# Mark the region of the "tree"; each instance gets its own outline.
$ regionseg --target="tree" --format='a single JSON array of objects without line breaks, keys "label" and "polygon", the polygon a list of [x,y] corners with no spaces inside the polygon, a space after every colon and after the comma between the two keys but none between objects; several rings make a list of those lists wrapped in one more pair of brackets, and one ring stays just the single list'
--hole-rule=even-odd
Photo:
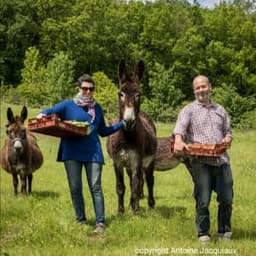
[{"label": "tree", "polygon": [[218,87],[214,88],[213,93],[214,91],[213,99],[216,103],[217,102],[225,107],[231,118],[231,120],[232,126],[237,127],[252,126],[253,124],[252,123],[248,123],[249,119],[248,118],[248,113],[255,114],[256,103],[255,96],[245,97],[240,96],[237,92],[235,87],[229,86],[225,85],[227,84],[222,84],[222,87]]},{"label": "tree", "polygon": [[41,62],[38,49],[34,48],[36,47],[31,47],[26,51],[24,63],[24,67],[21,74],[22,76],[22,83],[18,86],[17,90],[23,97],[27,103],[32,105],[35,106],[39,106],[43,104],[44,104],[45,98],[45,93],[44,86],[46,81],[45,80],[45,69]]},{"label": "tree", "polygon": [[1,69],[0,67],[1,76],[0,74],[1,79],[7,84],[16,84],[20,82],[21,78],[21,69],[23,68],[23,64],[26,50],[33,45],[37,45],[39,42],[39,25],[36,12],[36,1],[30,0],[1,0],[0,9],[0,57],[1,55],[0,61]]},{"label": "tree", "polygon": [[205,39],[199,32],[199,26],[194,26],[187,30],[184,36],[178,40],[172,49],[172,53],[174,60],[170,68],[172,71],[172,78],[176,88],[178,88],[183,92],[187,99],[191,99],[194,97],[191,93],[191,82],[194,76],[199,74],[203,74],[207,75],[207,71],[205,53],[205,48],[206,44]]},{"label": "tree", "polygon": [[32,47],[27,50],[25,59],[24,64],[24,68],[22,71],[22,84],[18,86],[18,91],[24,98],[29,104],[36,106],[54,104],[63,99],[73,96],[75,89],[73,81],[74,66],[74,62],[70,60],[67,55],[62,52],[55,54],[54,58],[48,62],[47,67],[44,66],[42,62],[39,55],[39,50],[34,47]]},{"label": "tree", "polygon": [[95,95],[96,100],[100,103],[102,107],[104,112],[105,112],[107,117],[111,118],[119,116],[118,115],[118,90],[116,85],[102,72],[96,72],[94,73],[93,74],[93,78],[95,81],[95,86],[96,90]]},{"label": "tree", "polygon": [[151,88],[152,94],[150,101],[146,98],[144,101],[143,106],[151,115],[155,120],[162,120],[160,121],[166,120],[173,121],[174,115],[176,115],[175,109],[181,103],[184,98],[184,96],[181,90],[177,88],[173,81],[172,74],[171,70],[167,70],[160,64],[156,63],[153,71],[149,71],[149,87]]},{"label": "tree", "polygon": [[74,78],[74,68],[75,62],[69,59],[68,55],[63,52],[55,54],[53,59],[48,62],[45,74],[46,78],[45,88],[44,92],[48,95],[48,99],[53,105],[61,100],[71,97],[74,94],[75,90],[73,76]]}]

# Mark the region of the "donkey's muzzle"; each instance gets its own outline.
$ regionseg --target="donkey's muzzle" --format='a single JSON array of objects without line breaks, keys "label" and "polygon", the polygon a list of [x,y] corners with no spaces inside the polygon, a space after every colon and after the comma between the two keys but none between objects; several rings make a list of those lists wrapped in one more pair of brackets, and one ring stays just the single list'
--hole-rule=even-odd
[{"label": "donkey's muzzle", "polygon": [[14,150],[18,153],[21,153],[23,150],[23,145],[21,141],[22,140],[16,139],[13,141],[13,146]]},{"label": "donkey's muzzle", "polygon": [[134,120],[128,119],[130,120],[123,120],[125,130],[128,130],[129,131],[134,129],[136,125],[136,124],[135,120]]}]

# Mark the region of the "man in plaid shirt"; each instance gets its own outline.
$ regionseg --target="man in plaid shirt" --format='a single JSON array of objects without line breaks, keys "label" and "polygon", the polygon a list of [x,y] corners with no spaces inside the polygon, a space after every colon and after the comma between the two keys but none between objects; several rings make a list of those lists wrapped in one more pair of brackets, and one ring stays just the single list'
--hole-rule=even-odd
[{"label": "man in plaid shirt", "polygon": [[[191,173],[193,177],[194,187],[194,195],[196,202],[196,224],[198,236],[200,242],[210,242],[210,236],[209,232],[210,226],[209,207],[211,196],[213,189],[217,194],[217,200],[219,204],[218,209],[218,238],[228,241],[231,237],[231,223],[233,192],[233,179],[228,154],[224,153],[219,157],[191,157]],[[194,78],[193,83],[193,89],[196,100],[183,108],[179,114],[174,131],[175,138],[174,151],[175,155],[183,155],[184,148],[188,149],[186,143],[209,144],[215,144],[226,143],[230,146],[232,139],[232,135],[229,118],[225,110],[221,105],[211,102],[210,95],[212,88],[207,76],[199,75]]]}]

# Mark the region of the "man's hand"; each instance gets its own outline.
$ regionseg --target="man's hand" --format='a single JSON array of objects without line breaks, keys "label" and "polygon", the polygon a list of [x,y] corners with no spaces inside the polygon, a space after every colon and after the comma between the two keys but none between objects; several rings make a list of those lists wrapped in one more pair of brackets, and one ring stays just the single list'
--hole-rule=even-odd
[{"label": "man's hand", "polygon": [[222,143],[224,143],[228,145],[229,148],[231,146],[232,138],[231,136],[226,136],[226,137],[222,139]]},{"label": "man's hand", "polygon": [[184,142],[181,135],[175,135],[174,151],[174,154],[178,156],[183,156],[184,154],[184,148],[188,150],[188,147]]}]

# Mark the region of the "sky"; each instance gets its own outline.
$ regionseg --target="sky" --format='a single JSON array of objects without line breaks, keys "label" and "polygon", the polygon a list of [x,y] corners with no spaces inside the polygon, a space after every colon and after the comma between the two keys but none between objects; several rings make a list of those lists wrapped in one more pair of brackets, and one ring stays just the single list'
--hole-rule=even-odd
[{"label": "sky", "polygon": [[[218,5],[221,0],[198,0],[198,2],[202,7],[213,8],[214,8],[214,7],[217,3]],[[193,3],[193,0],[190,0],[191,3]]]}]

